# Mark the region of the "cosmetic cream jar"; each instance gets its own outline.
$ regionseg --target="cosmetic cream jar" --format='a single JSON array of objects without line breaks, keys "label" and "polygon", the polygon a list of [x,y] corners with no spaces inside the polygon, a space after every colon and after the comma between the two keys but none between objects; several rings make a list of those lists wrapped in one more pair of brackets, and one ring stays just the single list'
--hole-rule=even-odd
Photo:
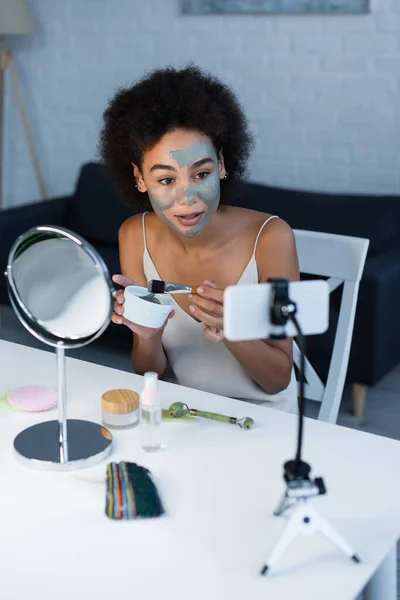
[{"label": "cosmetic cream jar", "polygon": [[139,419],[139,396],[135,391],[124,389],[115,389],[105,392],[102,396],[102,420],[104,425],[111,428],[128,428],[137,424]]}]

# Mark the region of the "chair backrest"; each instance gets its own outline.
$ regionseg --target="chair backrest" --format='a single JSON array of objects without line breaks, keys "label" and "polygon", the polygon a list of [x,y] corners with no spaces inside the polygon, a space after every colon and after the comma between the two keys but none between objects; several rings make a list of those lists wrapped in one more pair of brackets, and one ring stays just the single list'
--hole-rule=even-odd
[{"label": "chair backrest", "polygon": [[[330,293],[343,284],[343,292],[334,344],[327,380],[325,386],[310,363],[306,359],[306,379],[305,392],[306,398],[322,402],[318,419],[332,423],[336,423],[343,391],[347,369],[353,331],[360,279],[362,275],[369,243],[367,239],[302,230],[294,230],[300,269],[301,273],[328,278]],[[294,343],[294,362],[298,367],[300,355],[298,346]]]}]

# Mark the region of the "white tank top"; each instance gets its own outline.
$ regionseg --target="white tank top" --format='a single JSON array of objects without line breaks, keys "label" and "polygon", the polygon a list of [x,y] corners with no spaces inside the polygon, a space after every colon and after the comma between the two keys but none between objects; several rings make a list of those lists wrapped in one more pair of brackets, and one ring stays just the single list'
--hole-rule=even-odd
[{"label": "white tank top", "polygon": [[[195,320],[174,301],[175,307],[175,316],[168,322],[163,334],[162,343],[178,384],[203,391],[265,405],[288,412],[297,413],[297,384],[293,368],[290,384],[285,390],[275,395],[269,395],[248,376],[242,366],[223,343],[216,344],[208,340],[203,333],[204,325]],[[266,224],[277,216],[270,216],[263,224],[256,238],[253,253],[237,284],[239,285],[259,283],[258,270],[256,259],[257,244],[261,233]],[[161,279],[148,250],[147,245],[144,213],[142,218],[144,247],[143,264],[145,277],[148,281],[152,279]]]}]

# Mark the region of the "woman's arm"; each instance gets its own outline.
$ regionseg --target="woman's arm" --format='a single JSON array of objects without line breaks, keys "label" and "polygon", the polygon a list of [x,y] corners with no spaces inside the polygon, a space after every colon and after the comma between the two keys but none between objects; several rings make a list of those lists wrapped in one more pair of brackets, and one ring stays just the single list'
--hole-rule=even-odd
[{"label": "woman's arm", "polygon": [[[243,342],[230,342],[224,338],[223,342],[251,378],[268,394],[275,394],[283,390],[289,385],[293,363],[292,350],[293,340],[289,339],[277,342],[262,340]],[[273,219],[264,229],[260,237],[256,255],[260,282],[264,282],[271,277],[279,277],[292,281],[299,280],[299,269],[294,234],[288,224],[281,220]],[[208,326],[207,336],[212,340],[214,335],[210,327],[222,330],[223,322],[223,291],[202,285],[203,291],[192,299],[195,305],[193,314]]]},{"label": "woman's arm", "polygon": [[133,336],[132,363],[135,373],[142,375],[149,371],[157,372],[160,379],[161,379],[165,372],[167,367],[167,359],[161,342],[162,334],[159,334],[153,338],[147,340],[138,336],[136,333]]},{"label": "woman's arm", "polygon": [[[292,363],[291,348],[282,348],[277,343],[274,347],[270,342],[266,342],[259,340],[244,342],[230,342],[226,340],[224,342],[226,346],[242,366],[251,379],[257,383],[267,394],[273,395],[278,393],[287,388],[290,382],[291,377]],[[290,340],[285,340],[281,344],[285,344]]]},{"label": "woman's arm", "polygon": [[[146,287],[147,283],[143,268],[143,252],[144,250],[142,228],[142,215],[137,215],[124,222],[120,228],[119,233],[119,250],[121,271],[124,276],[130,278],[138,285]],[[132,363],[135,372],[141,375],[148,371],[154,371],[158,373],[161,378],[167,367],[167,359],[161,342],[163,330],[153,330],[151,335],[149,335],[149,329],[134,325],[133,336]]]},{"label": "woman's arm", "polygon": [[[269,394],[275,394],[285,389],[290,383],[293,360],[293,339],[288,339],[277,342],[262,340],[243,342],[231,342],[224,340],[225,345],[240,363],[251,378]],[[278,277],[293,281],[299,280],[299,268],[294,233],[286,222],[280,219],[273,219],[263,230],[258,245],[256,255],[260,282],[265,282],[272,277]]]}]

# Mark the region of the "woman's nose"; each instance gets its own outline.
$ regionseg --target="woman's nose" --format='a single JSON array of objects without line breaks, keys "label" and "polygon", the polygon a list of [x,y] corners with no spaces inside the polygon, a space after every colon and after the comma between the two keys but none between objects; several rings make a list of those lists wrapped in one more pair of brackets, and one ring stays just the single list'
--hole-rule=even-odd
[{"label": "woman's nose", "polygon": [[185,204],[189,204],[189,205],[195,202],[197,196],[193,188],[189,185],[188,187],[184,188],[183,193],[181,198],[181,202]]}]

